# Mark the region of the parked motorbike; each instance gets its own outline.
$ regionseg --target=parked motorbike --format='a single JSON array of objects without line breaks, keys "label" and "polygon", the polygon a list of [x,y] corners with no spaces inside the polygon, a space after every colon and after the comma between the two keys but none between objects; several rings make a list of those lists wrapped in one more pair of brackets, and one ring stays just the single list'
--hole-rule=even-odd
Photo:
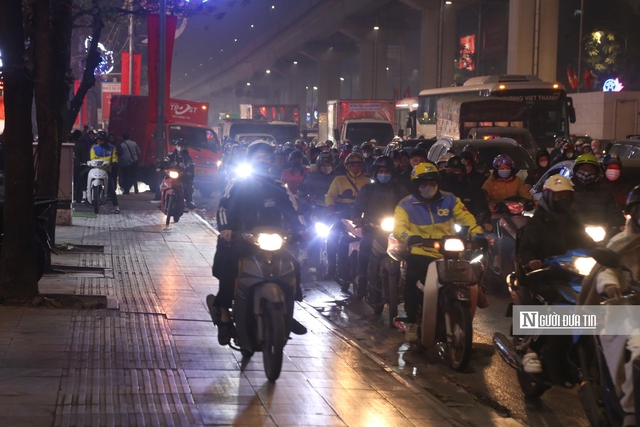
[{"label": "parked motorbike", "polygon": [[[620,426],[623,414],[607,368],[599,337],[595,335],[564,335],[544,336],[544,340],[539,342],[541,335],[515,336],[511,340],[499,331],[493,334],[493,341],[498,353],[507,364],[515,369],[520,387],[525,396],[532,398],[538,398],[553,386],[566,387],[580,386],[578,394],[588,419],[593,426]],[[508,283],[512,301],[506,313],[506,317],[513,317],[513,305],[575,305],[584,277],[589,273],[597,261],[605,266],[610,261],[602,257],[602,250],[573,249],[562,255],[546,259],[544,268],[527,273],[518,268],[515,273],[509,275]],[[536,346],[536,352],[543,363],[543,373],[533,374],[524,371],[522,359],[531,346]],[[547,298],[533,291],[533,283],[541,284],[546,283],[555,288],[556,292],[551,293],[545,292]]]},{"label": "parked motorbike", "polygon": [[243,234],[241,244],[252,245],[251,255],[242,259],[236,286],[233,309],[233,319],[235,324],[234,349],[240,351],[246,361],[257,351],[262,352],[265,373],[269,381],[274,382],[280,375],[283,357],[283,350],[291,332],[295,299],[301,300],[299,285],[299,276],[295,268],[295,260],[284,248],[287,237],[283,230],[275,228],[256,228],[249,234]]},{"label": "parked motorbike", "polygon": [[[471,260],[464,259],[465,253],[486,248],[486,242],[465,239],[455,236],[448,236],[441,239],[424,239],[417,245],[436,249],[444,256],[430,263],[424,280],[415,284],[423,293],[419,330],[420,342],[426,348],[438,348],[441,357],[455,371],[464,371],[470,362],[473,332],[472,321],[477,306],[478,286],[484,272],[484,267],[479,256]],[[459,235],[468,236],[468,227],[463,227]],[[400,322],[396,322],[396,326],[404,327]],[[393,256],[402,256],[397,251]]]},{"label": "parked motorbike", "polygon": [[95,214],[98,214],[100,206],[106,204],[107,202],[109,179],[108,173],[106,169],[109,167],[109,162],[97,159],[93,160],[87,161],[86,165],[91,167],[87,177],[87,188],[86,195],[88,204],[92,206]]},{"label": "parked motorbike", "polygon": [[161,189],[162,193],[161,198],[160,205],[162,213],[166,215],[165,225],[168,226],[172,216],[175,224],[177,223],[184,212],[184,188],[182,182],[182,178],[183,170],[174,166],[164,171],[165,175],[161,185]]}]

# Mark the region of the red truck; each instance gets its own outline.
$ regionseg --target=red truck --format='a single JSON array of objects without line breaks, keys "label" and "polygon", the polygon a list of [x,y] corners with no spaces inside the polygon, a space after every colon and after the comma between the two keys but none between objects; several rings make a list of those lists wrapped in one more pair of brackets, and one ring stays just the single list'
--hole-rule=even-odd
[{"label": "red truck", "polygon": [[[221,183],[218,174],[218,166],[222,156],[220,143],[215,131],[207,125],[209,103],[172,99],[167,109],[165,134],[167,138],[165,152],[173,151],[177,138],[183,138],[189,145],[189,152],[195,163],[195,171],[194,186],[204,197],[208,197]],[[119,139],[125,131],[139,146],[142,153],[140,165],[144,181],[151,185],[154,181],[157,149],[154,135],[156,123],[148,121],[149,100],[147,96],[133,95],[112,95],[109,125],[109,132],[114,132]]]}]

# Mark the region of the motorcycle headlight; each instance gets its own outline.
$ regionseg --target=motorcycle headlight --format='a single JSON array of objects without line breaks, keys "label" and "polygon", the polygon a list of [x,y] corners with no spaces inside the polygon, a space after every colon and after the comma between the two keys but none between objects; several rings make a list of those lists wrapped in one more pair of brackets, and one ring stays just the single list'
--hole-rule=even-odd
[{"label": "motorcycle headlight", "polygon": [[384,218],[381,223],[381,230],[389,232],[393,232],[394,226],[394,220],[393,216],[388,218]]},{"label": "motorcycle headlight", "polygon": [[179,172],[174,170],[170,170],[168,174],[170,178],[175,179],[177,179],[179,176]]},{"label": "motorcycle headlight", "polygon": [[330,229],[328,226],[323,223],[319,222],[315,222],[315,230],[319,237],[325,238],[328,237]]},{"label": "motorcycle headlight", "polygon": [[221,160],[218,160],[216,164],[218,168],[221,166],[222,162]]},{"label": "motorcycle headlight", "polygon": [[465,248],[464,242],[460,239],[446,239],[444,242],[444,251],[449,252],[462,252],[466,249]]},{"label": "motorcycle headlight", "polygon": [[238,166],[235,171],[238,177],[246,177],[250,176],[252,172],[252,168],[250,164],[243,164],[239,166]]},{"label": "motorcycle headlight", "polygon": [[594,241],[595,242],[599,242],[603,241],[606,235],[606,232],[604,228],[600,226],[587,226],[585,227],[585,231]]},{"label": "motorcycle headlight", "polygon": [[573,261],[573,265],[575,269],[580,275],[587,276],[595,265],[597,261],[593,258],[589,257],[576,257]]},{"label": "motorcycle headlight", "polygon": [[267,251],[275,251],[280,250],[284,241],[280,235],[276,234],[268,234],[262,233],[258,235],[256,242],[261,249]]},{"label": "motorcycle headlight", "polygon": [[456,233],[460,232],[461,228],[462,227],[458,224],[454,224],[454,229]]}]

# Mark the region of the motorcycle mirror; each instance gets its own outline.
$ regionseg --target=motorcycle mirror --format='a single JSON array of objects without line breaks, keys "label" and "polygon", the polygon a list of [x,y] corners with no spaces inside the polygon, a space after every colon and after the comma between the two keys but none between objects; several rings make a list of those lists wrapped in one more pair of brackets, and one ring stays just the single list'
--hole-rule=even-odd
[{"label": "motorcycle mirror", "polygon": [[603,248],[596,248],[591,251],[590,256],[596,260],[600,264],[606,267],[611,268],[619,268],[620,264],[619,262],[618,255],[613,251],[609,249]]},{"label": "motorcycle mirror", "polygon": [[470,227],[468,226],[460,226],[460,229],[456,234],[458,237],[465,238],[469,235],[469,231]]}]

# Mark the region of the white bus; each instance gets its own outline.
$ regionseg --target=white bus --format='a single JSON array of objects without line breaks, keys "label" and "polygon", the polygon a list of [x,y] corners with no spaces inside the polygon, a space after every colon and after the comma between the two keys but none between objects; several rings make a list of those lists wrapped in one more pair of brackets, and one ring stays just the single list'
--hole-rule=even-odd
[{"label": "white bus", "polygon": [[528,75],[494,75],[490,76],[475,77],[468,80],[462,86],[422,90],[418,98],[417,123],[417,135],[432,138],[436,136],[436,120],[437,100],[444,96],[452,97],[460,94],[498,97],[521,101],[529,104],[529,130],[536,140],[538,147],[550,148],[554,146],[556,137],[569,136],[569,122],[575,123],[575,113],[571,98],[567,97],[564,86],[558,83],[544,82],[536,76]]},{"label": "white bus", "polygon": [[395,122],[396,134],[399,135],[401,129],[404,135],[414,137],[416,136],[416,126],[415,124],[416,112],[418,105],[418,97],[409,97],[411,98],[406,98],[396,101],[395,108]]}]

